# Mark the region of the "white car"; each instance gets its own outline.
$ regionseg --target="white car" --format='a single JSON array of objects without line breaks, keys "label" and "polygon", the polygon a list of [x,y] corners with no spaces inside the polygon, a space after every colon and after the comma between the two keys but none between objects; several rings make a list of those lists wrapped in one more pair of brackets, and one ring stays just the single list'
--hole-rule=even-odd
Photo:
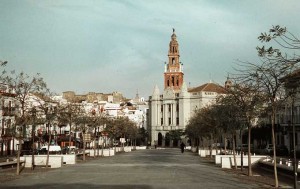
[{"label": "white car", "polygon": [[[49,153],[54,154],[60,154],[61,152],[61,147],[59,146],[50,145],[49,148]],[[48,145],[44,146],[43,146],[39,149],[38,153],[41,154],[46,154],[48,150]]]}]

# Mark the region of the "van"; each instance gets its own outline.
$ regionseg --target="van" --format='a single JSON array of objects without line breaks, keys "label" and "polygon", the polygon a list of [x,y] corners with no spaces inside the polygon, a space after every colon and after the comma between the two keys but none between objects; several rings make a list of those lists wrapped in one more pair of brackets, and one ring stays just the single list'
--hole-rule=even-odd
[{"label": "van", "polygon": [[[61,152],[61,147],[56,145],[50,145],[49,148],[49,153],[54,154],[60,154]],[[44,146],[42,146],[39,150],[39,154],[46,154],[48,150],[48,145]]]}]

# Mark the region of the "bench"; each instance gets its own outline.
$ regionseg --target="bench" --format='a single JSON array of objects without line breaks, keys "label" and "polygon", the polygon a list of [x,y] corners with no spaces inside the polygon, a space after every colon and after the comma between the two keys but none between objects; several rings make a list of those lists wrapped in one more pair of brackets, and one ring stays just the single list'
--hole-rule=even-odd
[{"label": "bench", "polygon": [[[17,161],[10,161],[8,162],[2,162],[1,161],[0,166],[2,169],[7,168],[12,168],[17,165]],[[26,161],[20,161],[20,165],[22,166],[22,164],[26,163],[24,162]]]}]

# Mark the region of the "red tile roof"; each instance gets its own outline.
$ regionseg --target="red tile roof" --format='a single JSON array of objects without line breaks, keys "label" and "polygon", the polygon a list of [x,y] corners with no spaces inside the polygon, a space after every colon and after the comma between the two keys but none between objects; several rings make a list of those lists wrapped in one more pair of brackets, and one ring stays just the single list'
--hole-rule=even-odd
[{"label": "red tile roof", "polygon": [[203,92],[201,91],[210,92],[215,92],[221,94],[226,94],[226,92],[225,88],[217,84],[211,83],[208,83],[204,84],[200,86],[193,88],[189,89],[188,92]]}]

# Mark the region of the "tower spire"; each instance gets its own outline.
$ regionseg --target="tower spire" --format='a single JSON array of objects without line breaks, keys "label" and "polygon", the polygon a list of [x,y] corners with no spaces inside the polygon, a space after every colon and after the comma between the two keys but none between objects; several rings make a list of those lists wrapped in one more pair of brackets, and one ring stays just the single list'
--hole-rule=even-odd
[{"label": "tower spire", "polygon": [[169,44],[168,58],[168,62],[165,66],[164,79],[164,83],[165,89],[171,87],[176,91],[180,91],[183,81],[183,71],[181,62],[179,60],[180,56],[179,51],[179,45],[177,41],[177,37],[175,33],[175,29],[173,27],[173,32],[171,36],[171,40]]}]

